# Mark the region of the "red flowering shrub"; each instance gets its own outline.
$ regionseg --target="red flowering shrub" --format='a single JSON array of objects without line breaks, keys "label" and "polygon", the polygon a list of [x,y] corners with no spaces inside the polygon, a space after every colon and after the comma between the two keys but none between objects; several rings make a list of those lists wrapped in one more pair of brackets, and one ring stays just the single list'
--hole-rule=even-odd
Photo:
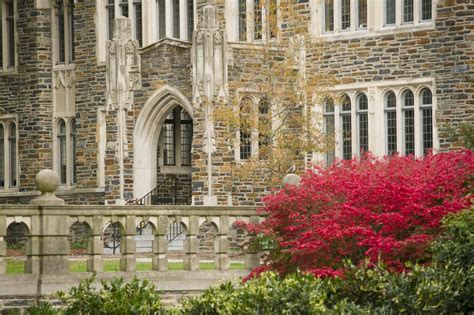
[{"label": "red flowering shrub", "polygon": [[426,262],[429,257],[425,250],[433,238],[441,232],[440,221],[446,214],[468,208],[472,202],[471,194],[474,175],[474,154],[468,150],[426,156],[421,159],[397,156],[381,159],[374,158],[369,155],[363,160],[340,161],[328,169],[318,168],[304,176],[300,187],[290,186],[266,198],[266,206],[261,210],[268,213],[268,217],[262,224],[248,227],[253,232],[263,234],[273,246],[265,260],[270,268],[281,273],[293,272],[296,268],[322,276],[339,275],[345,259],[349,259],[356,265],[367,259],[374,264],[381,259],[389,268],[401,270],[406,261]]}]

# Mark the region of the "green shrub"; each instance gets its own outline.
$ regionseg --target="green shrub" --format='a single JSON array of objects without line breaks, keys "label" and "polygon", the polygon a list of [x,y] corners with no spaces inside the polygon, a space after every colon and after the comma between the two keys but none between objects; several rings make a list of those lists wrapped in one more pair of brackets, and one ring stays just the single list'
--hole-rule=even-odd
[{"label": "green shrub", "polygon": [[178,310],[183,314],[348,314],[465,314],[474,312],[474,236],[474,212],[471,210],[447,217],[444,221],[444,233],[432,246],[432,264],[424,266],[407,264],[407,271],[403,273],[389,271],[381,264],[375,266],[367,263],[357,266],[346,262],[345,271],[342,277],[318,279],[311,275],[297,273],[281,278],[274,273],[264,273],[259,277],[240,284],[226,283],[208,290],[202,296],[184,301]]},{"label": "green shrub", "polygon": [[53,310],[50,305],[44,303],[32,308],[28,309],[28,314],[44,315],[57,314],[73,315],[79,314],[158,314],[164,312],[164,308],[161,302],[160,295],[156,292],[155,287],[146,280],[140,281],[135,278],[130,282],[125,283],[122,278],[116,278],[109,282],[103,281],[101,283],[102,288],[97,292],[92,285],[96,278],[92,277],[82,281],[77,287],[72,287],[68,293],[59,292],[58,296],[65,305],[64,307],[58,310]]}]

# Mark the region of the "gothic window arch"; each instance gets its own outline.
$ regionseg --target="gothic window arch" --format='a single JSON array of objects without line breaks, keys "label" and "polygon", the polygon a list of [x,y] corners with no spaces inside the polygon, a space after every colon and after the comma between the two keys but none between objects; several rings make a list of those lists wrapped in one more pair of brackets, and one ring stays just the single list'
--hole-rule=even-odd
[{"label": "gothic window arch", "polygon": [[326,161],[327,165],[331,165],[335,159],[335,113],[334,100],[329,97],[323,101],[324,121],[324,125],[326,153]]},{"label": "gothic window arch", "polygon": [[403,134],[404,132],[403,140],[404,154],[406,155],[415,154],[415,125],[414,96],[413,92],[409,89],[402,92],[402,104],[403,126]]},{"label": "gothic window arch", "polygon": [[423,154],[426,154],[429,150],[433,149],[433,97],[432,93],[430,89],[426,87],[422,89],[420,94],[421,98],[420,106],[422,127],[422,144]]},{"label": "gothic window arch", "polygon": [[397,102],[395,93],[392,91],[390,91],[385,94],[384,100],[385,114],[386,136],[386,151],[389,156],[397,152],[397,115],[396,106]]},{"label": "gothic window arch", "polygon": [[357,109],[358,145],[359,150],[358,154],[368,152],[369,150],[369,137],[368,114],[368,99],[365,93],[359,93],[356,98],[357,105]]},{"label": "gothic window arch", "polygon": [[15,122],[11,122],[9,125],[8,136],[9,161],[9,187],[12,188],[17,187],[17,175],[18,171],[17,158],[17,127]]},{"label": "gothic window arch", "polygon": [[7,190],[17,189],[18,185],[18,131],[16,118],[8,117],[0,117],[0,190]]},{"label": "gothic window arch", "polygon": [[77,136],[77,125],[75,119],[67,118],[58,118],[56,122],[56,135],[55,156],[56,161],[55,166],[60,180],[60,184],[68,188],[77,183]]},{"label": "gothic window arch", "polygon": [[352,106],[350,97],[346,94],[343,94],[341,98],[341,107],[340,116],[342,128],[342,143],[343,159],[348,160],[352,158],[352,113],[351,115]]}]

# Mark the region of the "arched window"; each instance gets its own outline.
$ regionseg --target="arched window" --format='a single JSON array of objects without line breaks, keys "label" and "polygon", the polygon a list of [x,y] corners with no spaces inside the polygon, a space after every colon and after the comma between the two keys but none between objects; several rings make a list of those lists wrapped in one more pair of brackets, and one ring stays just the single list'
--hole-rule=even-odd
[{"label": "arched window", "polygon": [[74,119],[71,123],[70,137],[71,149],[71,155],[72,175],[72,184],[73,184],[77,183],[77,169],[76,156],[77,140],[76,127],[76,123]]},{"label": "arched window", "polygon": [[5,142],[4,144],[5,138],[4,133],[5,131],[3,126],[4,125],[0,123],[0,187],[3,188],[5,187]]},{"label": "arched window", "polygon": [[260,101],[258,108],[258,137],[259,159],[266,159],[270,156],[271,152],[272,137],[271,132],[271,113],[270,102],[265,98]]},{"label": "arched window", "polygon": [[324,128],[326,140],[326,161],[327,165],[333,164],[335,157],[335,123],[334,102],[332,98],[327,98],[324,102]]},{"label": "arched window", "polygon": [[402,95],[403,107],[402,105],[404,132],[404,154],[406,155],[415,154],[415,129],[414,106],[414,93],[410,90],[405,90]]},{"label": "arched window", "polygon": [[422,119],[422,131],[423,155],[433,148],[433,119],[432,106],[433,102],[432,97],[432,93],[430,89],[424,88],[421,92],[421,105],[420,107]]},{"label": "arched window", "polygon": [[397,152],[397,125],[396,102],[396,96],[394,92],[391,91],[386,94],[385,99],[385,111],[386,131],[387,155],[391,155]]},{"label": "arched window", "polygon": [[67,144],[66,140],[67,138],[66,124],[65,122],[62,118],[59,122],[58,127],[58,133],[59,155],[59,173],[60,183],[62,184],[66,184],[67,182]]},{"label": "arched window", "polygon": [[248,98],[244,98],[241,103],[240,107],[239,120],[240,128],[239,132],[240,136],[240,159],[245,160],[250,158],[252,154],[251,132],[252,130],[251,121],[251,114],[252,100]]},{"label": "arched window", "polygon": [[349,97],[345,94],[342,98],[341,103],[341,113],[340,113],[342,128],[342,139],[343,159],[347,160],[352,158],[352,133],[351,110],[351,101]]},{"label": "arched window", "polygon": [[17,134],[16,125],[15,123],[11,123],[9,130],[9,138],[10,168],[9,167],[10,175],[10,187],[16,187],[17,185]]},{"label": "arched window", "polygon": [[359,153],[364,152],[368,152],[369,148],[369,144],[368,139],[369,139],[368,118],[368,100],[366,95],[362,93],[357,98],[357,109],[358,127]]}]

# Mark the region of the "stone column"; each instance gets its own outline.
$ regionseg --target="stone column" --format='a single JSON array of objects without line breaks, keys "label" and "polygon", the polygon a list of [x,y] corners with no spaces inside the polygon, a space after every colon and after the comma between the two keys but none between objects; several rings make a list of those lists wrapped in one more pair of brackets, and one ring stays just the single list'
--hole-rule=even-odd
[{"label": "stone column", "polygon": [[87,262],[87,270],[90,272],[103,272],[103,258],[102,260],[103,246],[102,234],[103,226],[103,216],[94,216],[92,220],[91,233],[89,239],[89,247],[88,245],[89,254]]},{"label": "stone column", "polygon": [[69,244],[68,240],[69,232],[69,217],[60,214],[56,215],[45,213],[48,210],[46,206],[64,205],[64,200],[58,198],[53,194],[59,185],[59,179],[55,172],[51,170],[42,170],[36,176],[35,181],[37,188],[42,194],[38,197],[32,200],[31,203],[39,206],[40,216],[32,216],[30,248],[26,250],[28,257],[26,271],[34,274],[55,275],[69,273],[69,264],[67,258],[69,250]]},{"label": "stone column", "polygon": [[125,222],[124,228],[122,232],[120,246],[121,257],[120,262],[120,270],[128,272],[135,272],[136,267],[135,250],[136,246],[135,242],[136,226],[135,224],[136,220],[135,216],[127,216]]},{"label": "stone column", "polygon": [[220,216],[220,225],[217,237],[214,244],[214,248],[216,256],[215,259],[215,269],[222,270],[230,270],[230,261],[228,253],[229,251],[229,243],[228,236],[230,224],[229,223],[229,216]]},{"label": "stone column", "polygon": [[168,242],[166,238],[168,227],[169,221],[168,223],[168,218],[164,216],[158,217],[158,221],[155,233],[155,237],[153,243],[153,252],[152,269],[158,271],[168,271],[168,260],[167,256],[168,250]]},{"label": "stone column", "polygon": [[[249,249],[244,258],[244,265],[245,269],[249,269],[250,270],[255,268],[259,266],[260,264],[260,257],[259,253],[254,250]],[[258,224],[259,222],[259,217],[257,216],[252,216],[249,223],[254,224]],[[250,238],[254,238],[256,236],[249,233],[248,237]]]},{"label": "stone column", "polygon": [[199,242],[197,238],[197,234],[199,233],[199,217],[195,216],[191,216],[189,219],[188,230],[187,229],[186,239],[184,242],[184,250],[185,254],[184,265],[184,269],[187,270],[194,271],[199,269],[199,260],[197,254],[199,246]]},{"label": "stone column", "polygon": [[6,217],[4,216],[0,216],[0,275],[5,274],[6,272],[6,259],[5,261],[6,253],[6,243],[5,239],[7,227],[6,224]]}]

